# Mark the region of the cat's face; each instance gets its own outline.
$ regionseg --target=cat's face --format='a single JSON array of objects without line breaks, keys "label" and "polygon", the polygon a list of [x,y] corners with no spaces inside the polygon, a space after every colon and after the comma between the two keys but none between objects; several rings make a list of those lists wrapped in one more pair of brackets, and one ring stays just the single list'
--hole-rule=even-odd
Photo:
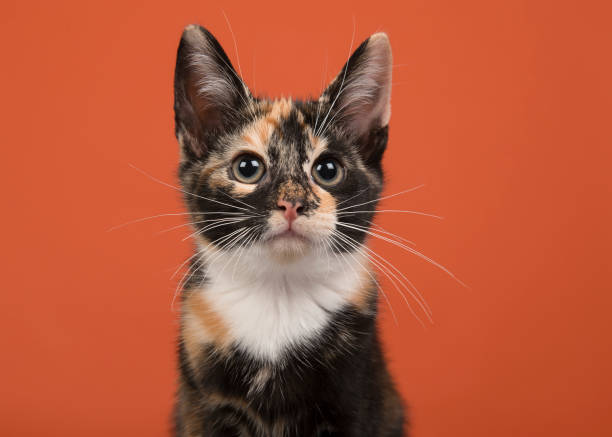
[{"label": "cat's face", "polygon": [[204,250],[230,252],[246,247],[259,249],[261,256],[289,262],[307,254],[354,251],[364,241],[382,185],[381,159],[387,142],[391,77],[391,55],[387,37],[382,34],[373,35],[360,46],[320,98],[311,101],[267,100],[253,97],[232,67],[229,60],[214,37],[203,28],[191,26],[184,33],[179,49],[175,83],[176,134],[181,146],[180,176],[200,247]]}]

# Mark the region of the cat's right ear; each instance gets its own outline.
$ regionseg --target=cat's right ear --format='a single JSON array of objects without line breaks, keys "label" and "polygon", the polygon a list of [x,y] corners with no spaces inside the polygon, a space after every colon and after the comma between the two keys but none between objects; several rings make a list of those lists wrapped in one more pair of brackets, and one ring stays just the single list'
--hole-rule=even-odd
[{"label": "cat's right ear", "polygon": [[175,133],[181,145],[183,157],[187,159],[201,159],[205,157],[215,138],[232,127],[238,120],[241,108],[249,102],[251,98],[249,90],[234,69],[228,57],[214,36],[206,29],[197,25],[189,25],[184,30],[178,50],[174,86]]}]

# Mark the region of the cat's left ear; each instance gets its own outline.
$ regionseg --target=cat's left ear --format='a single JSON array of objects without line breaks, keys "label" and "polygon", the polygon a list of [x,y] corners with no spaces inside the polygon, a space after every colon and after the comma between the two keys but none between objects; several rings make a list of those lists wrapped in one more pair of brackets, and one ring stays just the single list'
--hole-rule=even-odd
[{"label": "cat's left ear", "polygon": [[367,164],[379,164],[387,142],[387,131],[391,112],[390,105],[392,74],[392,54],[388,36],[384,33],[376,33],[366,40],[357,48],[338,75],[320,97],[320,101],[325,102],[332,106],[328,119],[333,123],[340,126],[343,130],[357,142]]}]

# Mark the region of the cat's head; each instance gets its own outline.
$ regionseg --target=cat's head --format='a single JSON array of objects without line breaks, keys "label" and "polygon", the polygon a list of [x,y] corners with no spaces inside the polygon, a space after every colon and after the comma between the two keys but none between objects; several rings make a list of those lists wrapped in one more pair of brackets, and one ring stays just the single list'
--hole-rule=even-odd
[{"label": "cat's head", "polygon": [[264,99],[253,96],[235,70],[217,40],[201,26],[188,26],[183,34],[178,51],[175,79],[175,111],[176,133],[181,149],[180,177],[200,248],[227,252],[246,247],[259,249],[262,256],[288,261],[322,250],[327,252],[351,252],[364,242],[382,186],[381,158],[386,147],[390,109],[392,57],[387,35],[380,33],[371,36],[358,47],[337,76],[318,99],[301,101]]}]

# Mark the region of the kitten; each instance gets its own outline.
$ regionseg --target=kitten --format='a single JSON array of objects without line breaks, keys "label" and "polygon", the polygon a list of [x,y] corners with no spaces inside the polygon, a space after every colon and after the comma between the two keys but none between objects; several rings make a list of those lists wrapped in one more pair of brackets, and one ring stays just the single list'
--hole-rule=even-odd
[{"label": "kitten", "polygon": [[176,132],[181,152],[179,175],[195,231],[196,249],[182,293],[179,353],[180,376],[175,416],[177,437],[284,437],[351,436],[394,437],[403,436],[404,411],[384,361],[376,323],[378,290],[364,245],[372,215],[370,211],[380,196],[383,179],[381,161],[387,142],[390,102],[392,58],[388,37],[381,32],[370,37],[357,48],[341,71],[316,101],[269,100],[252,96],[216,39],[204,28],[193,25],[185,28],[178,50],[175,78],[175,110]]}]

